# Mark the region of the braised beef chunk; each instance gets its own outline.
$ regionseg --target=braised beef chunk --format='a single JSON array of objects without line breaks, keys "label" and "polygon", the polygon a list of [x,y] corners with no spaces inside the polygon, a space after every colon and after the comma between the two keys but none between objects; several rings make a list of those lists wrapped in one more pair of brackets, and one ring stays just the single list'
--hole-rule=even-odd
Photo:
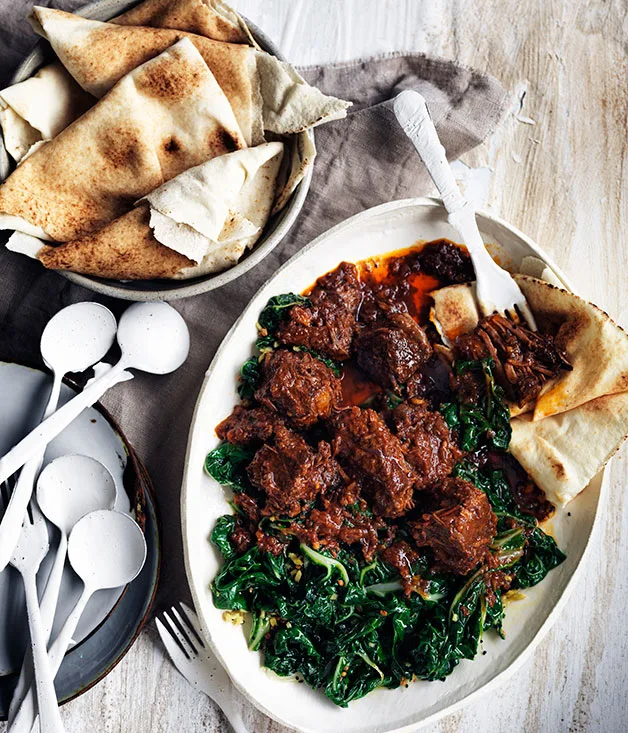
[{"label": "braised beef chunk", "polygon": [[359,280],[357,267],[352,263],[342,262],[337,268],[321,277],[317,281],[309,296],[313,303],[318,306],[330,299],[342,303],[346,309],[355,313],[359,308],[362,298],[362,292]]},{"label": "braised beef chunk", "polygon": [[332,457],[330,445],[325,442],[319,443],[317,450],[313,450],[300,435],[286,428],[278,428],[275,432],[272,444],[265,445],[257,451],[247,469],[248,476],[254,486],[264,492],[266,499],[262,514],[266,516],[280,515],[294,517],[321,494],[338,481],[338,467]]},{"label": "braised beef chunk", "polygon": [[296,346],[303,346],[337,360],[345,360],[349,358],[356,324],[357,313],[362,297],[362,293],[355,264],[342,263],[337,269],[319,279],[309,296],[312,306],[295,306],[291,308],[287,319],[279,328],[277,336],[279,343]]},{"label": "braised beef chunk", "polygon": [[427,274],[436,277],[445,285],[474,281],[475,276],[470,257],[466,251],[446,240],[436,241],[425,245],[419,254],[419,260],[422,271]]},{"label": "braised beef chunk", "polygon": [[422,485],[430,484],[449,475],[462,454],[453,435],[439,412],[429,410],[424,404],[401,403],[392,413],[391,420],[394,430],[401,443],[407,460],[415,469]]},{"label": "braised beef chunk", "polygon": [[289,423],[298,428],[308,428],[320,419],[329,417],[334,407],[340,402],[341,396],[340,381],[326,364],[306,352],[295,352],[281,349],[272,353],[263,360],[261,386],[255,393],[255,399],[264,406],[286,418]]},{"label": "braised beef chunk", "polygon": [[435,485],[432,497],[433,511],[423,514],[419,520],[409,523],[413,537],[418,547],[430,547],[434,558],[433,570],[466,575],[485,559],[490,543],[496,532],[496,517],[492,510],[486,494],[467,481],[457,478],[447,478]]},{"label": "braised beef chunk", "polygon": [[221,422],[216,428],[216,434],[220,439],[236,445],[251,445],[260,444],[270,439],[277,428],[283,426],[283,421],[273,412],[261,407],[248,409],[241,405],[237,405],[231,415]]},{"label": "braised beef chunk", "polygon": [[495,363],[497,380],[506,391],[508,397],[521,406],[537,398],[544,383],[558,375],[559,371],[568,371],[572,369],[563,351],[556,346],[553,337],[527,329],[498,314],[481,319],[474,332],[458,337],[455,343],[456,350],[463,359],[479,359],[490,357]]},{"label": "braised beef chunk", "polygon": [[390,432],[381,416],[373,410],[355,407],[335,413],[330,419],[328,423],[334,437],[334,454],[346,462],[360,477],[365,493],[369,496],[375,513],[385,517],[399,517],[413,507],[413,491],[417,476],[406,460],[399,440]]},{"label": "braised beef chunk", "polygon": [[358,366],[370,379],[384,387],[400,392],[403,385],[407,383],[423,363],[429,359],[433,351],[423,329],[407,314],[391,314],[387,323],[383,324],[374,323],[361,329],[356,336],[354,347]]}]

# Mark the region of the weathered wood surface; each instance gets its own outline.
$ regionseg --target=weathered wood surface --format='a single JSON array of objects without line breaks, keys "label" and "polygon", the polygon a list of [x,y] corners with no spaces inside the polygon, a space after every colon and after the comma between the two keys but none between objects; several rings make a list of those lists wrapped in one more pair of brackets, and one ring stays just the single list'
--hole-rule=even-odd
[{"label": "weathered wood surface", "polygon": [[[295,64],[313,64],[395,51],[421,51],[453,58],[496,75],[512,93],[512,111],[494,137],[464,160],[473,170],[465,172],[483,185],[475,193],[488,209],[516,225],[546,249],[566,272],[576,289],[628,325],[626,290],[628,210],[628,134],[628,13],[625,0],[439,0],[239,0],[238,9],[267,32]],[[628,631],[625,608],[628,603],[628,512],[625,499],[628,468],[625,449],[612,461],[610,496],[572,600],[535,655],[498,692],[441,721],[431,729],[445,733],[469,733],[480,730],[555,733],[589,731],[619,733],[628,729]],[[153,629],[147,629],[122,663],[96,688],[62,709],[68,733],[188,733],[229,730],[214,705],[187,685],[167,659]],[[250,710],[250,731],[276,733],[284,730]]]}]

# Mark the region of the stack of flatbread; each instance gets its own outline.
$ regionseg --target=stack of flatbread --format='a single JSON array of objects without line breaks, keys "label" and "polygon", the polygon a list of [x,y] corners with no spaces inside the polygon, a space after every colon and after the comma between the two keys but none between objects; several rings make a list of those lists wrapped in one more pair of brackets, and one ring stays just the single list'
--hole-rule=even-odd
[{"label": "stack of flatbread", "polygon": [[313,162],[315,151],[306,131],[317,124],[343,117],[349,104],[310,87],[290,66],[258,48],[243,20],[221,0],[148,0],[107,24],[43,7],[34,7],[30,19],[35,30],[49,41],[59,60],[28,80],[0,92],[0,117],[6,148],[19,165],[0,187],[0,229],[15,230],[7,248],[38,258],[47,267],[114,279],[187,278],[230,268],[256,243],[272,213],[281,210]]},{"label": "stack of flatbread", "polygon": [[[555,336],[557,345],[564,350],[573,369],[548,382],[534,403],[519,408],[511,404],[512,439],[509,450],[555,506],[564,506],[586,487],[618,449],[628,433],[628,335],[602,310],[555,284],[527,275],[514,275],[534,314],[540,329]],[[474,284],[463,284],[440,289],[432,294],[434,300],[433,319],[445,341],[451,344],[458,335],[473,330],[480,317],[473,292]],[[528,261],[528,269],[550,280],[554,274],[539,265],[540,261]]]}]

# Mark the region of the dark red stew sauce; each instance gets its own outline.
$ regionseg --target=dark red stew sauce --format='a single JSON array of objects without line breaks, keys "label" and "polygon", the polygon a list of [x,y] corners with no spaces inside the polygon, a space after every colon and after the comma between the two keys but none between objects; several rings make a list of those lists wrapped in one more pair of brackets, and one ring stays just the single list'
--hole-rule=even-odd
[{"label": "dark red stew sauce", "polygon": [[[430,293],[440,287],[474,280],[474,274],[470,259],[465,249],[446,240],[416,245],[356,263],[359,278],[364,290],[364,296],[358,315],[358,322],[367,323],[377,319],[378,306],[387,303],[390,308],[408,312],[416,322],[424,327],[428,324],[431,301]],[[360,405],[376,394],[382,391],[382,387],[369,379],[357,366],[353,360],[344,365],[342,376],[343,404],[348,405]]]},{"label": "dark red stew sauce", "polygon": [[[217,427],[219,438],[250,449],[253,457],[246,470],[256,496],[240,493],[235,500],[240,510],[236,531],[239,548],[255,543],[277,555],[294,539],[335,553],[343,544],[358,546],[369,563],[378,553],[398,568],[409,592],[419,590],[408,571],[418,552],[428,551],[434,570],[465,574],[487,558],[497,522],[486,495],[472,484],[451,474],[463,456],[456,432],[448,427],[438,407],[454,398],[459,387],[448,356],[429,318],[433,289],[473,280],[473,269],[466,250],[441,239],[354,264],[342,263],[306,291],[310,303],[292,306],[275,333],[279,348],[262,358],[260,382],[253,396]],[[553,509],[512,456],[485,451],[471,457],[479,463],[503,469],[520,509],[543,521]],[[527,352],[516,359],[526,364],[526,384],[533,384],[534,362]],[[275,527],[271,535],[265,531],[264,517]],[[500,345],[496,340],[491,353],[500,358]],[[326,359],[340,366],[340,374],[336,375]]]}]

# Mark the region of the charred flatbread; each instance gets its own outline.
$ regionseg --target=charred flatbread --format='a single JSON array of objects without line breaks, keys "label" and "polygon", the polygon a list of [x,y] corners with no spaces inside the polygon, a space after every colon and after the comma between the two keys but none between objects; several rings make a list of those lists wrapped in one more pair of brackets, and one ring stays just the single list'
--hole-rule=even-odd
[{"label": "charred flatbread", "polygon": [[98,229],[130,209],[135,201],[180,173],[211,158],[246,146],[228,102],[198,51],[188,39],[184,39],[160,55],[135,69],[120,81],[101,101],[53,140],[46,143],[25,160],[0,187],[0,212],[11,217],[0,222],[0,228],[20,229],[14,218],[20,218],[28,224],[27,232],[32,233],[32,226],[40,228],[53,240],[68,241]]}]

